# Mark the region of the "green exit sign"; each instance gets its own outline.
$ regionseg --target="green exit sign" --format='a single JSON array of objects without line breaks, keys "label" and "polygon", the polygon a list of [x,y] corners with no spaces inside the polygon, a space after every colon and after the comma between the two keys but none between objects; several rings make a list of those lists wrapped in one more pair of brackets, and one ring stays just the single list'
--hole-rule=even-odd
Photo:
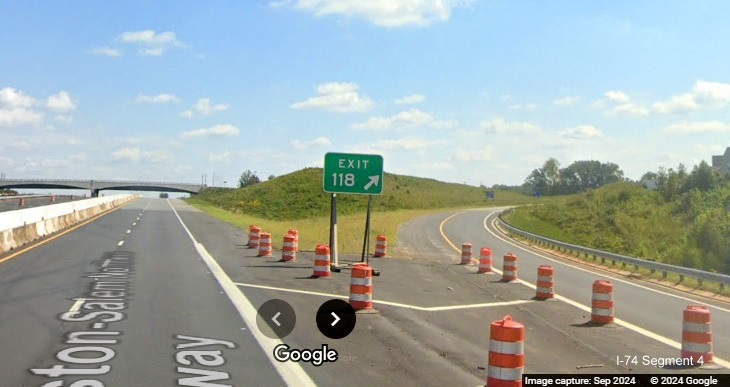
[{"label": "green exit sign", "polygon": [[357,194],[378,195],[382,193],[383,187],[383,157],[378,155],[340,153],[330,153],[325,153],[324,165],[323,188],[325,192],[332,193],[346,193]]}]

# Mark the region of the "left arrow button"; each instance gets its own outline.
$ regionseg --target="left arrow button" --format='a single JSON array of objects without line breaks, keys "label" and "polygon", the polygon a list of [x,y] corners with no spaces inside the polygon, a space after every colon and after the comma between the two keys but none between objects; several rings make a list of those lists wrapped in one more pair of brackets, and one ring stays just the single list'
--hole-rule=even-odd
[{"label": "left arrow button", "polygon": [[296,323],[296,315],[291,305],[285,301],[280,299],[273,299],[267,301],[260,306],[257,311],[257,316],[256,320],[257,328],[266,336],[273,339],[280,339],[285,337],[292,332]]}]

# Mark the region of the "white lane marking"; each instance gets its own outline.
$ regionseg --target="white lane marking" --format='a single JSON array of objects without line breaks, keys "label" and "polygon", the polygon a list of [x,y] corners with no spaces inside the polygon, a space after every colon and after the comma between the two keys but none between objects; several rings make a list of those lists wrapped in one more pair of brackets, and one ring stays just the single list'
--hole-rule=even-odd
[{"label": "white lane marking", "polygon": [[[492,307],[515,305],[532,302],[532,300],[521,300],[489,303],[471,304],[457,305],[434,307],[424,307],[380,300],[373,300],[373,304],[379,304],[393,306],[422,311],[440,311],[464,309]],[[312,295],[325,297],[345,299],[349,299],[349,296],[345,296],[304,290],[283,288],[260,285],[240,283],[234,283],[238,286],[255,288],[278,291]]]},{"label": "white lane marking", "polygon": [[[660,342],[668,346],[681,350],[681,345],[680,343],[630,323],[621,319],[615,318],[614,323],[622,326],[640,334]],[[484,218],[483,225],[486,230],[495,237],[522,250],[549,260],[554,262],[559,263],[597,275],[605,277],[605,275],[592,272],[592,271],[570,265],[534,252],[516,244],[496,234],[489,229],[487,225],[487,219],[495,212],[492,212]],[[555,298],[571,305],[586,312],[591,312],[591,308],[578,302],[560,295],[556,293]],[[713,357],[714,363],[726,368],[730,368],[730,362],[724,360],[717,357]],[[517,282],[536,290],[536,286],[518,278]],[[632,285],[636,285],[626,281],[621,281]],[[645,289],[655,291],[649,287]],[[657,291],[659,294],[664,292]]]},{"label": "white lane marking", "polygon": [[[207,251],[203,245],[196,240],[170,202],[168,200],[168,204],[173,211],[182,226],[192,241],[198,253],[203,259],[217,281],[226,293],[228,297],[235,307],[247,326],[252,327],[256,327],[256,320],[257,312],[249,300],[233,282],[216,261]],[[299,363],[289,362],[282,363],[277,361],[273,355],[275,346],[283,344],[282,340],[278,339],[272,339],[265,336],[257,329],[251,329],[250,331],[269,360],[280,376],[287,385],[310,386],[317,386]]]},{"label": "white lane marking", "polygon": [[108,266],[111,262],[111,259],[106,259],[108,260],[105,260],[101,267],[104,268]]},{"label": "white lane marking", "polygon": [[129,234],[131,233],[131,230],[127,230],[126,233]]},{"label": "white lane marking", "polygon": [[80,309],[83,304],[86,300],[87,299],[81,298],[80,298],[76,300],[76,301],[69,310],[68,313],[72,315],[77,314]]},{"label": "white lane marking", "polygon": [[[530,253],[541,257],[550,261],[562,264],[578,270],[601,276],[608,277],[610,276],[612,280],[650,291],[667,296],[698,304],[704,305],[710,308],[725,312],[730,313],[730,309],[720,307],[697,300],[659,290],[648,287],[613,276],[608,275],[605,273],[601,274],[597,272],[562,261],[557,259],[551,258],[530,250],[513,242],[503,239],[487,228],[487,219],[494,213],[492,213],[484,219],[484,228],[493,235],[512,245]],[[492,219],[492,226],[495,227],[496,219]]]},{"label": "white lane marking", "polygon": [[118,246],[122,246],[124,243],[124,241],[120,241],[119,243],[118,241]]},{"label": "white lane marking", "polygon": [[135,222],[133,222],[132,226],[136,226],[138,224]]}]

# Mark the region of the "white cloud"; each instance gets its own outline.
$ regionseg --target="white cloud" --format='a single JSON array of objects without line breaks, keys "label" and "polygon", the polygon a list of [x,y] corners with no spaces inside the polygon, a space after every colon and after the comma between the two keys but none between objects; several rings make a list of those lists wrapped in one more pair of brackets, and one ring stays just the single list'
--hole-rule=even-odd
[{"label": "white cloud", "polygon": [[119,37],[119,40],[125,43],[133,43],[153,45],[180,44],[174,32],[165,32],[157,33],[153,30],[144,30],[142,31],[131,31],[122,33]]},{"label": "white cloud", "polygon": [[64,123],[69,123],[73,122],[73,116],[69,115],[62,115],[58,114],[60,115],[54,115],[53,119],[56,121]]},{"label": "white cloud", "polygon": [[143,151],[137,147],[123,147],[111,153],[113,159],[119,161],[125,161],[135,163],[143,162],[153,164],[169,164],[174,163],[174,155],[169,151],[164,149],[160,149],[152,151]]},{"label": "white cloud", "polygon": [[566,96],[566,97],[561,98],[553,101],[554,105],[559,106],[565,107],[574,106],[580,99],[577,97]]},{"label": "white cloud", "polygon": [[211,153],[208,158],[210,162],[217,163],[222,163],[229,162],[232,156],[231,152],[227,151],[223,151],[225,152],[215,153]]},{"label": "white cloud", "polygon": [[326,137],[319,137],[310,141],[294,140],[289,143],[296,149],[300,150],[307,149],[313,147],[325,147],[331,145],[331,141]]},{"label": "white cloud", "polygon": [[31,107],[35,103],[35,99],[27,95],[21,91],[15,89],[10,87],[6,87],[0,90],[0,109],[5,108],[26,108]]},{"label": "white cloud", "polygon": [[111,153],[113,159],[116,160],[135,162],[141,161],[141,152],[139,148],[134,148],[126,147],[117,150]]},{"label": "white cloud", "polygon": [[108,47],[101,47],[97,48],[94,48],[89,51],[94,55],[100,56],[115,57],[119,57],[123,55],[123,54],[121,50]]},{"label": "white cloud", "polygon": [[136,98],[136,102],[141,103],[154,103],[161,104],[173,102],[180,102],[180,99],[176,95],[167,93],[155,95],[154,96],[150,95],[145,95],[141,94]]},{"label": "white cloud", "polygon": [[672,134],[690,134],[713,133],[730,133],[730,122],[716,121],[690,122],[686,121],[666,126],[661,130],[665,133]]},{"label": "white cloud", "polygon": [[693,87],[692,92],[696,99],[702,102],[717,106],[718,107],[723,107],[730,103],[730,84],[726,83],[711,82],[698,80]]},{"label": "white cloud", "polygon": [[444,143],[440,140],[430,140],[418,138],[402,138],[398,139],[382,140],[377,142],[372,146],[376,149],[387,150],[421,150],[430,148]]},{"label": "white cloud", "polygon": [[612,102],[621,104],[630,102],[630,98],[626,93],[619,91],[609,91],[604,94],[607,99]]},{"label": "white cloud", "polygon": [[76,104],[71,97],[68,92],[62,91],[54,95],[49,96],[46,103],[46,107],[50,110],[57,112],[67,112],[72,111],[76,109]]},{"label": "white cloud", "polygon": [[125,32],[119,35],[118,40],[124,43],[141,45],[146,47],[141,48],[137,51],[142,55],[147,56],[160,56],[170,47],[182,47],[185,45],[178,40],[175,33],[169,31],[157,33],[155,30],[143,30],[141,31],[131,31]]},{"label": "white cloud", "polygon": [[225,111],[231,106],[227,104],[212,104],[210,98],[200,98],[196,103],[193,109],[187,110],[179,114],[184,118],[190,118],[194,117],[195,113],[203,115],[210,115],[216,112]]},{"label": "white cloud", "polygon": [[222,124],[207,128],[203,128],[182,133],[182,137],[185,139],[205,137],[237,136],[240,131],[237,127],[229,124]]},{"label": "white cloud", "polygon": [[227,110],[230,106],[226,104],[214,104],[216,105],[211,104],[211,100],[208,98],[203,98],[198,100],[195,106],[195,110],[199,113],[205,115],[209,115],[215,112]]},{"label": "white cloud", "polygon": [[495,147],[487,145],[475,150],[460,149],[462,148],[457,149],[456,155],[456,159],[463,162],[482,162],[495,160],[496,152]]},{"label": "white cloud", "polygon": [[16,89],[10,87],[6,87],[0,90],[0,127],[9,127],[29,125],[37,125],[43,122],[44,117],[44,113],[31,109],[35,103],[35,99]]},{"label": "white cloud", "polygon": [[632,116],[647,116],[652,110],[642,105],[636,104],[632,101],[628,94],[624,93],[624,92],[612,90],[605,93],[605,99],[597,101],[592,104],[594,108],[602,109],[607,108],[607,112],[609,115]]},{"label": "white cloud", "polygon": [[699,108],[699,106],[696,102],[694,96],[688,93],[671,97],[670,100],[663,102],[657,102],[652,105],[652,111],[661,114],[668,114],[685,113]]},{"label": "white cloud", "polygon": [[527,104],[514,104],[509,106],[509,109],[512,110],[518,111],[523,110],[533,110],[537,108],[537,105],[533,103],[529,103]]},{"label": "white cloud", "polygon": [[508,122],[501,118],[496,118],[491,120],[481,122],[480,127],[489,134],[524,134],[540,132],[540,127],[526,122]]},{"label": "white cloud", "polygon": [[352,124],[351,128],[355,130],[362,130],[383,131],[391,129],[400,129],[418,127],[427,125],[432,126],[437,126],[441,128],[445,126],[450,126],[449,122],[445,121],[436,121],[431,114],[415,108],[406,111],[402,111],[391,117],[385,117],[379,116],[369,118],[365,123]]},{"label": "white cloud", "polygon": [[428,172],[433,171],[448,171],[455,170],[456,166],[452,163],[448,162],[426,162],[415,165],[419,168],[428,171]]},{"label": "white cloud", "polygon": [[470,5],[474,0],[409,0],[405,1],[383,0],[298,0],[292,3],[277,0],[269,2],[270,6],[275,7],[289,6],[312,13],[317,16],[340,15],[347,17],[357,17],[362,18],[376,25],[386,27],[419,26],[426,26],[436,21],[447,21],[454,7]]},{"label": "white cloud", "polygon": [[305,101],[292,104],[289,108],[296,109],[303,109],[314,108],[337,112],[357,112],[366,111],[372,106],[373,102],[368,97],[359,95],[357,91],[359,87],[356,83],[347,83],[329,82],[331,83],[322,84],[317,87],[317,92],[319,96],[309,98]]},{"label": "white cloud", "polygon": [[395,104],[417,104],[422,102],[425,100],[425,96],[418,94],[412,94],[395,100]]},{"label": "white cloud", "polygon": [[568,128],[558,133],[564,138],[574,140],[586,140],[596,138],[602,136],[602,132],[598,129],[593,126],[589,125],[581,125],[569,128]]}]

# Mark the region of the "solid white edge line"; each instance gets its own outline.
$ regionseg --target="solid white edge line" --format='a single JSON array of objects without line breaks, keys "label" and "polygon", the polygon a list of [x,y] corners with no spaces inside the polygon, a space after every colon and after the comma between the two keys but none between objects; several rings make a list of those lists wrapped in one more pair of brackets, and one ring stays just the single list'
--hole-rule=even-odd
[{"label": "solid white edge line", "polygon": [[[615,318],[614,323],[634,331],[640,334],[660,342],[676,349],[681,349],[681,343],[675,341],[623,320]],[[589,270],[571,265],[545,256],[530,250],[498,235],[488,228],[487,219],[496,212],[492,212],[485,217],[483,223],[484,229],[495,237],[522,250],[557,263],[559,263],[593,274],[604,277],[609,277],[604,274],[599,274]],[[574,301],[556,293],[555,298],[567,303],[577,308],[587,312],[591,312],[591,308],[576,301]],[[713,362],[725,368],[730,368],[730,363],[713,355]],[[663,294],[674,296],[674,295],[638,285],[622,280],[617,280],[625,283]],[[517,278],[519,282],[535,290],[536,286]],[[676,296],[678,298],[683,299],[682,297]]]},{"label": "solid white edge line", "polygon": [[124,241],[120,241],[118,244],[118,246],[122,246],[124,243]]},{"label": "solid white edge line", "polygon": [[280,363],[273,356],[274,348],[278,345],[283,344],[282,340],[269,338],[263,335],[257,328],[256,320],[257,312],[249,300],[233,282],[216,261],[207,251],[203,245],[196,240],[168,199],[168,204],[193,243],[198,253],[203,259],[213,275],[225,292],[228,297],[235,307],[249,329],[251,333],[269,360],[280,376],[287,385],[308,386],[317,386],[299,363],[289,362]]}]

